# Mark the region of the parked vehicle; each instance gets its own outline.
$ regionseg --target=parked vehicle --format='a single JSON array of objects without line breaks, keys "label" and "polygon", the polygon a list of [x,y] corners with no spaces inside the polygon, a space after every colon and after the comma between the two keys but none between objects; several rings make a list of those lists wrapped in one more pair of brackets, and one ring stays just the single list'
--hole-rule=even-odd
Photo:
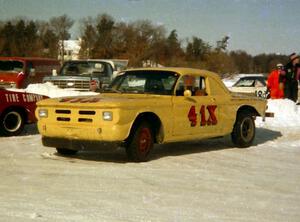
[{"label": "parked vehicle", "polygon": [[119,71],[125,69],[129,60],[104,60],[94,59],[92,60],[76,60],[66,61],[57,75],[48,76],[43,79],[43,82],[50,82],[56,85],[60,88],[65,88],[74,90],[85,91],[94,91],[108,86]]},{"label": "parked vehicle", "polygon": [[238,147],[247,147],[251,145],[255,136],[255,126],[254,117],[259,116],[264,118],[272,113],[266,113],[267,103],[265,99],[230,92],[221,80],[217,74],[203,70],[184,68],[144,68],[124,71],[117,76],[109,87],[101,91],[100,95],[92,96],[83,96],[47,99],[37,103],[38,129],[42,136],[42,141],[45,146],[55,147],[58,153],[65,155],[75,154],[79,150],[91,147],[96,147],[105,143],[121,145],[125,146],[129,159],[135,161],[148,161],[154,143],[162,143],[210,138],[231,134],[233,143]]},{"label": "parked vehicle", "polygon": [[267,79],[268,78],[262,75],[250,75],[248,76],[244,76],[239,79],[233,86],[229,88],[231,91],[241,93],[245,93],[255,95],[258,97],[268,98],[268,92],[266,83]]},{"label": "parked vehicle", "polygon": [[52,70],[59,69],[60,65],[59,61],[54,59],[27,57],[0,57],[0,87],[9,88],[26,88],[29,84],[36,83],[42,83],[43,77],[52,74]]},{"label": "parked vehicle", "polygon": [[48,98],[48,97],[36,94],[30,93],[20,92],[7,90],[3,88],[0,88],[0,136],[12,136],[19,135],[22,131],[25,123],[33,123],[37,121],[35,116],[36,102],[43,99]]}]

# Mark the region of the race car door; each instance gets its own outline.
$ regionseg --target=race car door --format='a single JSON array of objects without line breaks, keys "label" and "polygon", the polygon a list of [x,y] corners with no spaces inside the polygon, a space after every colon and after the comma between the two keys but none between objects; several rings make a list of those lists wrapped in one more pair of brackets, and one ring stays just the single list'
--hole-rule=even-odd
[{"label": "race car door", "polygon": [[[190,138],[191,137],[196,136],[200,139],[208,136],[210,137],[216,135],[220,132],[219,121],[219,116],[218,97],[211,95],[207,78],[209,78],[205,76],[186,75],[182,76],[177,85],[176,91],[176,95],[173,100],[173,111],[174,115],[173,124],[173,136],[178,137],[182,137],[186,136]],[[184,93],[189,94],[191,95],[184,95]]]}]

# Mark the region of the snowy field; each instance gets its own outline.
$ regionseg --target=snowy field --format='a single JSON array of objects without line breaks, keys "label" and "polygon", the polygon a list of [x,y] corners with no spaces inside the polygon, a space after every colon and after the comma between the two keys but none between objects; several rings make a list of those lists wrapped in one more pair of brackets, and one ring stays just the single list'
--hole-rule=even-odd
[{"label": "snowy field", "polygon": [[[22,136],[8,138],[0,137],[0,221],[140,221],[219,221],[238,222],[243,221],[264,222],[285,221],[296,222],[300,220],[300,107],[288,100],[268,100],[269,111],[276,113],[274,117],[263,122],[258,117],[256,121],[257,130],[254,145],[246,149],[234,148],[229,137],[191,142],[156,145],[151,161],[144,163],[129,163],[122,148],[112,149],[106,146],[96,151],[83,151],[71,158],[59,156],[54,149],[43,147],[35,125],[27,126]],[[49,84],[38,84],[28,86],[27,91],[40,93],[51,97],[73,95],[78,95],[79,92],[60,90]]]}]

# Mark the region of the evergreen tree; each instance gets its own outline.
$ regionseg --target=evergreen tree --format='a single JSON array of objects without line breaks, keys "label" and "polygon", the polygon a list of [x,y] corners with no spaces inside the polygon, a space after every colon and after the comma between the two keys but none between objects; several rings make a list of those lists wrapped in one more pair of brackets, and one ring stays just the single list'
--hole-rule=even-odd
[{"label": "evergreen tree", "polygon": [[228,46],[228,42],[230,38],[229,36],[226,36],[221,39],[223,40],[217,41],[217,45],[216,50],[217,52],[224,51],[226,50]]},{"label": "evergreen tree", "polygon": [[15,28],[12,24],[11,22],[7,22],[4,26],[1,32],[0,38],[2,39],[2,47],[0,50],[0,54],[4,56],[15,56],[18,54],[16,46],[15,37]]},{"label": "evergreen tree", "polygon": [[174,66],[175,66],[179,64],[180,62],[177,60],[182,60],[183,56],[183,51],[181,47],[181,43],[179,42],[177,32],[176,30],[172,30],[166,40],[166,57],[169,62],[167,63]]},{"label": "evergreen tree", "polygon": [[93,20],[90,18],[86,20],[82,20],[82,31],[83,29],[81,36],[81,45],[79,55],[80,53],[80,58],[90,58],[93,56],[92,53],[93,48],[96,46],[97,34],[97,32],[95,27],[93,24]]},{"label": "evergreen tree", "polygon": [[192,40],[192,42],[188,42],[186,50],[186,53],[187,59],[194,60],[203,60],[206,55],[210,53],[211,49],[211,47],[208,43],[204,42],[201,38],[193,37]]},{"label": "evergreen tree", "polygon": [[115,22],[114,21],[112,17],[106,14],[104,14],[98,17],[98,21],[96,26],[97,38],[95,41],[95,45],[92,51],[92,56],[95,58],[113,58],[114,53],[112,43],[113,45],[113,31]]},{"label": "evergreen tree", "polygon": [[54,32],[50,29],[46,29],[41,36],[41,40],[43,49],[43,54],[47,57],[54,58],[58,58],[58,48],[57,48],[59,40],[58,36],[56,36]]}]

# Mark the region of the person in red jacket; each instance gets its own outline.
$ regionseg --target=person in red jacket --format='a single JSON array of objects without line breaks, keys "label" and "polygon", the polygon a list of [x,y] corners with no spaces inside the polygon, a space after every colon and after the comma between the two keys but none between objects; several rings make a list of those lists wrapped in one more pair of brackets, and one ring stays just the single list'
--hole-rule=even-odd
[{"label": "person in red jacket", "polygon": [[284,98],[284,95],[283,84],[280,84],[279,79],[280,75],[282,75],[284,71],[284,66],[280,63],[276,65],[277,69],[273,70],[269,75],[267,81],[267,86],[270,92],[270,98],[273,99],[279,99]]}]

